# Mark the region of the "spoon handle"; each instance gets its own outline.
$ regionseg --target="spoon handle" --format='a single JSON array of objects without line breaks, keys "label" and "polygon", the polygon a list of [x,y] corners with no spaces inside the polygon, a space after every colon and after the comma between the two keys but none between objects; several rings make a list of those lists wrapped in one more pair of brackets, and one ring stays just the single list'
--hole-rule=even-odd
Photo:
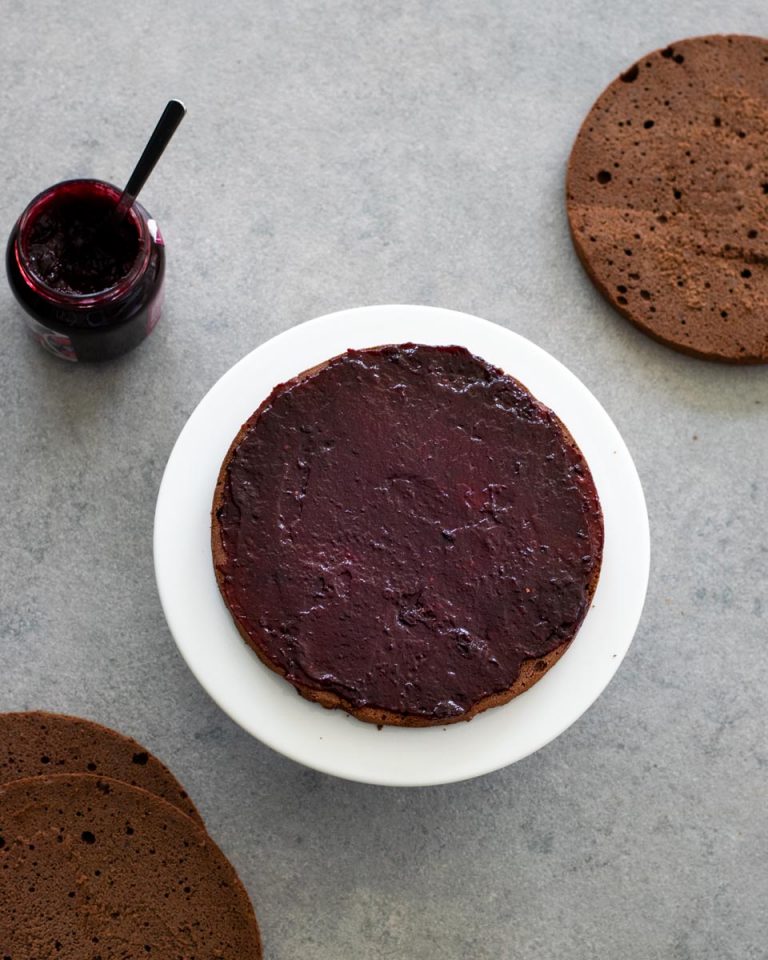
[{"label": "spoon handle", "polygon": [[118,218],[127,211],[139,193],[171,139],[186,112],[186,108],[181,101],[173,99],[168,102],[134,169],[119,201],[117,211]]}]

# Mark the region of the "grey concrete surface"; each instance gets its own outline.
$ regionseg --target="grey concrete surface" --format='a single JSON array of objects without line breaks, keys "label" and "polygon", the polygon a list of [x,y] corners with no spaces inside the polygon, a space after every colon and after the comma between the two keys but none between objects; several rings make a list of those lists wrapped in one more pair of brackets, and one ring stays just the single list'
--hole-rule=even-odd
[{"label": "grey concrete surface", "polygon": [[[0,599],[0,709],[45,708],[83,714],[135,735],[166,760],[184,782],[253,896],[270,960],[499,960],[757,960],[768,956],[768,838],[766,796],[768,370],[725,368],[688,359],[651,342],[615,315],[592,289],[569,246],[563,207],[564,165],[577,125],[605,83],[638,57],[677,38],[710,32],[768,33],[768,6],[761,0],[672,3],[457,0],[301,0],[31,3],[0,2],[0,118],[3,136],[0,223],[7,232],[30,196],[53,181],[80,174],[123,181],[166,98],[184,98],[190,113],[142,198],[163,227],[169,250],[167,313],[150,342],[106,368],[75,368],[42,354],[27,338],[8,288],[0,289],[1,498],[4,510]],[[575,726],[539,754],[499,773],[457,786],[407,791],[354,785],[308,771],[266,749],[227,720],[198,686],[174,648],[155,592],[151,548],[154,503],[165,460],[184,421],[209,386],[242,354],[292,324],[338,308],[376,302],[425,302],[473,312],[524,334],[568,364],[602,401],[626,438],[645,486],[652,525],[653,565],[647,607],[630,653],[605,694]]]}]

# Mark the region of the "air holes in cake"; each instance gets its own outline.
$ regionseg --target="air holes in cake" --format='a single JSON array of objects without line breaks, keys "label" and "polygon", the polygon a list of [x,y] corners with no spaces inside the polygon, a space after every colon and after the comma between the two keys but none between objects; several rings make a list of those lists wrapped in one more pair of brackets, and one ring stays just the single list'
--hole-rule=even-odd
[{"label": "air holes in cake", "polygon": [[612,174],[608,171],[602,170],[597,173],[596,178],[598,182],[602,185],[608,184],[612,179]]},{"label": "air holes in cake", "polygon": [[637,78],[639,73],[639,68],[637,64],[635,64],[629,69],[620,75],[621,80],[626,83],[630,83],[634,82]]},{"label": "air holes in cake", "polygon": [[747,236],[749,239],[753,239],[757,238],[758,234],[758,230],[752,229],[748,231]]},{"label": "air holes in cake", "polygon": [[725,310],[721,310],[720,313],[721,318],[726,319],[728,316],[728,312]]},{"label": "air holes in cake", "polygon": [[654,125],[654,121],[652,120],[646,120],[643,125],[645,129],[651,129]]},{"label": "air holes in cake", "polygon": [[713,124],[714,126],[719,128],[721,126],[722,122],[720,117],[716,116],[715,118],[714,116]]},{"label": "air holes in cake", "polygon": [[645,290],[641,290],[640,293],[641,298],[645,300],[650,300],[651,298],[651,294],[649,291]]},{"label": "air holes in cake", "polygon": [[90,831],[83,831],[81,834],[81,840],[85,843],[91,845],[96,842],[96,838],[94,834]]},{"label": "air holes in cake", "polygon": [[749,279],[752,275],[751,271],[749,269],[745,269],[741,271],[741,277],[745,279]]},{"label": "air holes in cake", "polygon": [[682,192],[678,189],[673,190],[673,195],[675,199],[680,200],[682,197]]},{"label": "air holes in cake", "polygon": [[622,305],[627,305],[628,302],[626,297],[621,295],[617,297],[617,302]]},{"label": "air holes in cake", "polygon": [[148,761],[149,756],[147,752],[141,752],[133,755],[132,762],[138,765],[146,765]]}]

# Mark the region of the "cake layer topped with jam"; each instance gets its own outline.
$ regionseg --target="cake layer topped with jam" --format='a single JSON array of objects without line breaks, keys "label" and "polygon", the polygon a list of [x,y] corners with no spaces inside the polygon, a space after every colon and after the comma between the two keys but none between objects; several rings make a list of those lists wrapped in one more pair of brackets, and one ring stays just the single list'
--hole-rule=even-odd
[{"label": "cake layer topped with jam", "polygon": [[525,661],[541,659],[571,641],[585,615],[599,574],[603,536],[602,517],[596,490],[584,458],[559,419],[516,381],[462,348],[405,344],[348,352],[276,388],[240,431],[223,465],[214,503],[213,556],[221,592],[243,636],[262,658],[307,696],[330,692],[349,711],[372,707],[396,716],[437,723],[461,718],[483,701],[513,688]]}]

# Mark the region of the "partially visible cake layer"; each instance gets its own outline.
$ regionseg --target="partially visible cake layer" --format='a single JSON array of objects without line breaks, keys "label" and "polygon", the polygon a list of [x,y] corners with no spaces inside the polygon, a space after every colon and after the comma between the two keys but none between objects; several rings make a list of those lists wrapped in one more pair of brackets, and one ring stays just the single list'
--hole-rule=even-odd
[{"label": "partially visible cake layer", "polygon": [[113,778],[147,790],[163,798],[202,824],[200,816],[184,788],[166,766],[136,741],[104,726],[82,718],[39,711],[0,713],[0,784],[35,776],[68,773],[87,773]]},{"label": "partially visible cake layer", "polygon": [[17,960],[60,957],[74,960],[151,957],[162,958],[229,958],[260,960],[262,954],[258,927],[247,895],[230,863],[200,826],[168,802],[144,790],[118,781],[80,773],[17,780],[0,787],[0,956]]},{"label": "partially visible cake layer", "polygon": [[584,121],[573,148],[567,174],[567,209],[574,245],[592,281],[614,307],[645,332],[668,345],[703,358],[738,363],[768,363],[768,167],[764,150],[768,131],[768,39],[747,36],[706,36],[681,41],[642,57],[604,89]]}]

